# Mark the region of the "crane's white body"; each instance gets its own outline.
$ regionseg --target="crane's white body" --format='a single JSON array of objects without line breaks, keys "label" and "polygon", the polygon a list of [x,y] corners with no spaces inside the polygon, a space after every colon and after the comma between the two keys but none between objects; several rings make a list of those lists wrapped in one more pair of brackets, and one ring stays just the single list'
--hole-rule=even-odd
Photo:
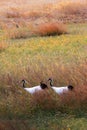
[{"label": "crane's white body", "polygon": [[68,92],[69,88],[68,90],[68,86],[62,87],[57,87],[53,86],[51,88],[58,94],[60,94],[58,95],[65,93],[63,92]]},{"label": "crane's white body", "polygon": [[42,90],[43,89],[39,86],[34,86],[36,87],[28,88],[24,88],[24,90],[25,90],[31,94],[35,94],[34,93]]}]

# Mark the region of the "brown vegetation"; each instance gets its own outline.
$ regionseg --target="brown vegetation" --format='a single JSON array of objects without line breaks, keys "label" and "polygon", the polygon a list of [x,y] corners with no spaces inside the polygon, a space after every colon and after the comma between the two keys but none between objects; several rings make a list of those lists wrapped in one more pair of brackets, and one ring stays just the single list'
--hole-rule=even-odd
[{"label": "brown vegetation", "polygon": [[[14,22],[18,24],[22,22],[22,21],[26,23],[24,24],[28,24],[32,23],[32,25],[36,27],[38,24],[40,29],[41,28],[43,27],[40,27],[44,21],[44,26],[48,26],[46,24],[50,21],[52,23],[57,23],[61,22],[66,23],[72,23],[72,22],[76,23],[87,22],[87,7],[86,9],[87,3],[85,2],[66,2],[68,1],[61,2],[57,1],[59,2],[55,4],[55,2],[50,4],[42,4],[42,6],[37,5],[39,4],[29,6],[31,5],[27,3],[26,4],[23,0],[20,2],[13,2],[13,4],[11,3],[12,4],[8,6],[8,10],[7,7],[3,8],[3,12],[1,9],[0,12],[1,16],[0,17],[0,23],[7,24],[7,26],[12,28],[13,27],[15,26]],[[18,35],[19,32],[16,31]],[[20,3],[20,7],[18,6]],[[42,30],[45,31],[45,30],[46,29]],[[28,0],[27,2],[29,2]],[[37,1],[36,3],[38,3]],[[26,37],[25,35],[24,37]]]},{"label": "brown vegetation", "polygon": [[7,38],[16,39],[22,38],[26,38],[31,36],[32,32],[30,33],[29,29],[25,27],[26,28],[19,28],[13,27],[15,28],[9,29],[8,28],[3,31],[5,31],[5,35]]},{"label": "brown vegetation", "polygon": [[[87,79],[87,74],[84,72],[87,72],[87,70],[86,63],[82,64],[79,64],[79,66],[74,64],[74,66],[72,65],[66,66],[53,64],[54,68],[51,68],[51,71],[49,71],[51,64],[49,68],[40,67],[38,68],[32,65],[31,67],[31,65],[27,68],[23,70],[23,68],[21,73],[17,71],[18,72],[14,71],[14,75],[10,74],[12,73],[1,75],[0,77],[1,85],[0,83],[1,101],[1,108],[2,108],[0,113],[1,117],[4,116],[10,116],[16,118],[21,117],[19,116],[24,114],[23,113],[27,116],[28,113],[29,115],[37,109],[51,110],[58,110],[62,112],[67,112],[75,110],[87,111]],[[60,96],[55,93],[49,86],[49,89],[48,90],[37,93],[32,96],[21,88],[19,83],[18,82],[19,80],[20,82],[23,77],[24,74],[25,76],[25,80],[26,78],[28,82],[29,80],[29,86],[35,86],[35,84],[39,83],[42,79],[46,79],[50,76],[53,77],[55,86],[64,86],[66,83],[66,85],[71,84],[74,86],[74,91],[72,92],[65,93]],[[42,73],[42,69],[43,71],[45,73]],[[58,74],[57,72],[56,70],[58,70]],[[22,73],[23,75],[20,74]]]},{"label": "brown vegetation", "polygon": [[57,35],[65,34],[67,31],[67,30],[64,24],[62,23],[56,23],[51,22],[47,23],[41,24],[38,26],[37,32],[36,30],[36,34],[43,36]]},{"label": "brown vegetation", "polygon": [[[35,22],[36,20],[42,18],[40,19],[44,20],[44,16],[49,22],[49,20],[58,21],[67,22],[65,23],[70,22],[86,22],[87,20],[87,7],[86,9],[87,3],[85,2],[80,2],[82,1],[75,2],[71,1],[71,2],[66,1],[60,2],[58,0],[58,4],[57,1],[55,4],[55,2],[50,4],[46,3],[48,4],[42,4],[42,6],[39,6],[39,4],[36,4],[36,7],[33,3],[33,6],[29,4],[25,4],[24,0],[23,2],[22,0],[21,3],[20,2],[12,5],[10,7],[10,4],[7,10],[5,9],[7,11],[3,11],[2,15],[6,17],[4,18],[7,18],[7,21],[11,22],[11,19],[15,19],[15,21],[19,21],[23,19],[24,21],[24,19],[28,22],[32,21],[35,25]],[[18,4],[20,4],[20,8],[18,5]],[[4,20],[5,19],[1,20],[4,21]],[[14,1],[13,3],[15,3]]]},{"label": "brown vegetation", "polygon": [[67,31],[66,26],[62,23],[55,23],[52,22],[48,23],[42,23],[38,25],[33,27],[33,25],[32,24],[28,25],[24,24],[26,25],[24,26],[20,24],[15,24],[15,27],[11,28],[6,28],[4,29],[6,37],[9,38],[15,39],[15,38],[19,39],[17,38],[27,38],[33,36],[46,36],[55,35],[59,35],[67,33]]},{"label": "brown vegetation", "polygon": [[57,94],[50,88],[49,92],[36,93],[31,100],[32,106],[33,107],[37,106],[35,107],[38,108],[46,110],[58,110],[62,112],[67,112],[75,110],[82,110],[86,111],[87,109],[87,86],[76,86],[73,91],[67,92],[69,93],[64,93],[61,95],[60,96]]},{"label": "brown vegetation", "polygon": [[86,15],[86,13],[87,7],[86,9],[87,3],[82,2],[84,3],[80,2],[76,2],[78,3],[73,2],[69,2],[63,3],[65,2],[61,3],[60,4],[60,12],[64,13],[64,14],[77,15],[75,16],[80,15],[85,13]]},{"label": "brown vegetation", "polygon": [[32,10],[34,11],[26,11],[28,10],[24,11],[25,10],[21,8],[21,9],[17,7],[13,7],[15,8],[10,8],[9,11],[7,11],[5,15],[6,15],[7,18],[28,18],[35,19],[40,17],[44,15],[44,12],[40,12],[36,10],[37,11]]}]

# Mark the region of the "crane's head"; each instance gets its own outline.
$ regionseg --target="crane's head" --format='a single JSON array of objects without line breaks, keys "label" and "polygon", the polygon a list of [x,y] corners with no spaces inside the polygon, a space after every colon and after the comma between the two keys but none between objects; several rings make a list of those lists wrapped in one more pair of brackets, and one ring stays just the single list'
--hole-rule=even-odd
[{"label": "crane's head", "polygon": [[27,81],[24,79],[21,80],[22,83],[26,83],[29,84],[28,81]]},{"label": "crane's head", "polygon": [[30,84],[24,79],[22,79],[20,83],[21,83],[24,85],[21,87],[25,88],[25,85]]},{"label": "crane's head", "polygon": [[53,84],[53,80],[54,79],[50,78],[46,81],[50,81],[50,85],[52,88]]},{"label": "crane's head", "polygon": [[75,89],[74,88],[72,85],[68,85],[68,89],[71,90]]},{"label": "crane's head", "polygon": [[21,82],[24,83],[27,81],[23,79],[22,78]]},{"label": "crane's head", "polygon": [[47,84],[45,84],[42,80],[40,83],[40,87],[43,89],[48,88]]}]

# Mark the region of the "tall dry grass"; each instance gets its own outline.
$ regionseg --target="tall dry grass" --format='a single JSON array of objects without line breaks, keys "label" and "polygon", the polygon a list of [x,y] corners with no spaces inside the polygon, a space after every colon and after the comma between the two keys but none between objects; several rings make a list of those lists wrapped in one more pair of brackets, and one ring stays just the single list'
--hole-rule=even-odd
[{"label": "tall dry grass", "polygon": [[74,110],[75,111],[85,111],[83,112],[87,111],[87,86],[76,86],[73,91],[67,92],[66,94],[66,92],[60,95],[56,94],[52,89],[51,91],[51,87],[48,91],[47,93],[47,91],[39,93],[34,94],[33,97],[32,99],[31,97],[31,103],[32,107],[36,107],[36,109],[41,108],[39,109],[48,110],[58,110],[62,112],[68,112],[72,111],[71,112]]},{"label": "tall dry grass", "polygon": [[[8,8],[9,9],[5,12],[5,16],[8,18],[23,18],[21,17],[26,18],[30,18],[28,17],[33,18],[33,17],[37,18],[47,14],[49,12],[51,15],[52,11],[58,10],[60,14],[61,13],[62,15],[62,13],[66,14],[70,14],[79,15],[83,13],[83,14],[85,13],[86,15],[86,10],[87,10],[86,8],[87,2],[83,2],[79,1],[78,2],[70,1],[65,1],[67,2],[64,1],[56,3],[55,2],[51,4],[43,4],[42,6],[38,6],[34,7],[36,6],[31,6],[32,7],[32,11],[29,6],[22,1],[21,0],[20,8],[17,4],[13,6]],[[55,13],[56,15],[56,12]]]},{"label": "tall dry grass", "polygon": [[[13,7],[8,10],[5,15],[7,19],[8,17],[9,19],[14,18],[23,18],[27,19],[28,18],[35,19],[45,15],[44,11],[39,12],[38,10],[31,10],[33,11],[29,10],[30,11],[26,10],[24,10],[26,9],[22,7],[24,6],[20,7]],[[27,6],[27,8],[28,8],[28,7]]]},{"label": "tall dry grass", "polygon": [[30,127],[29,121],[27,120],[1,120],[0,123],[0,130],[13,130],[11,129],[15,130],[19,129],[22,130],[26,130],[27,129],[32,130],[36,130],[38,129],[34,126]]},{"label": "tall dry grass", "polygon": [[10,29],[9,28],[4,30],[5,34],[6,39],[7,38],[14,39],[26,38],[30,37],[32,32],[30,33],[29,29],[25,27],[24,28],[20,28],[12,27],[14,28]]},{"label": "tall dry grass", "polygon": [[55,6],[51,9],[53,9],[52,14],[56,16],[53,18],[59,18],[57,19],[66,23],[74,23],[72,22],[77,23],[82,23],[87,21],[86,16],[87,18],[87,10],[86,5],[87,7],[87,2],[83,2],[79,1],[77,2],[72,1],[68,1],[64,2],[60,2],[59,4],[53,5]]},{"label": "tall dry grass", "polygon": [[8,8],[8,10],[4,11],[3,14],[7,19],[15,19],[17,22],[18,18],[19,20],[24,19],[26,19],[28,21],[33,21],[31,22],[36,23],[34,22],[41,18],[43,21],[45,16],[45,18],[49,19],[48,20],[60,21],[65,22],[83,22],[81,21],[86,22],[87,20],[86,21],[87,14],[87,10],[86,5],[87,7],[87,2],[82,2],[80,1],[76,2],[72,1],[68,1],[64,2],[66,1],[55,3],[55,2],[51,4],[44,4],[46,5],[42,4],[41,8],[40,6],[36,7],[38,6],[32,6],[32,9],[30,9],[30,6],[21,1],[20,8],[17,4]]},{"label": "tall dry grass", "polygon": [[[56,64],[57,63],[53,64],[52,63],[47,66],[31,64],[26,68],[21,68],[21,66],[19,71],[17,68],[19,67],[17,65],[13,72],[11,72],[3,74],[0,75],[0,91],[1,99],[0,97],[1,108],[0,113],[1,117],[6,117],[13,118],[11,117],[18,118],[21,116],[29,116],[33,113],[31,112],[33,112],[39,109],[46,110],[57,110],[63,112],[69,112],[67,113],[74,111],[87,111],[87,72],[87,62],[83,62],[85,63],[73,64],[66,65]],[[54,80],[54,86],[64,86],[70,84],[71,84],[74,86],[74,90],[72,92],[64,93],[64,94],[60,96],[55,93],[50,87],[45,91],[40,92],[33,95],[33,96],[28,93],[25,91],[24,90],[19,83],[22,79],[26,79],[29,83],[27,87],[35,86],[35,85],[39,84],[40,81],[44,79],[46,80],[50,77],[52,77]],[[18,70],[16,71],[15,71],[16,68]]]},{"label": "tall dry grass", "polygon": [[22,22],[19,22],[15,23],[17,22],[12,22],[10,26],[9,25],[4,27],[3,26],[4,33],[6,38],[11,39],[15,39],[26,38],[30,37],[34,35],[33,31],[34,27],[33,27],[32,23],[29,24],[25,22],[21,21]]}]

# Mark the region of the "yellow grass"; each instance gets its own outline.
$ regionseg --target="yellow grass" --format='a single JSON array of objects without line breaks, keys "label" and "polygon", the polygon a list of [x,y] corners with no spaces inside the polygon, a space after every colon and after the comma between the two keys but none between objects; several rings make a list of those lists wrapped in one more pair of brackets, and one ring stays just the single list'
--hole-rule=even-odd
[{"label": "yellow grass", "polygon": [[0,51],[2,51],[8,47],[8,44],[4,41],[0,41]]}]

